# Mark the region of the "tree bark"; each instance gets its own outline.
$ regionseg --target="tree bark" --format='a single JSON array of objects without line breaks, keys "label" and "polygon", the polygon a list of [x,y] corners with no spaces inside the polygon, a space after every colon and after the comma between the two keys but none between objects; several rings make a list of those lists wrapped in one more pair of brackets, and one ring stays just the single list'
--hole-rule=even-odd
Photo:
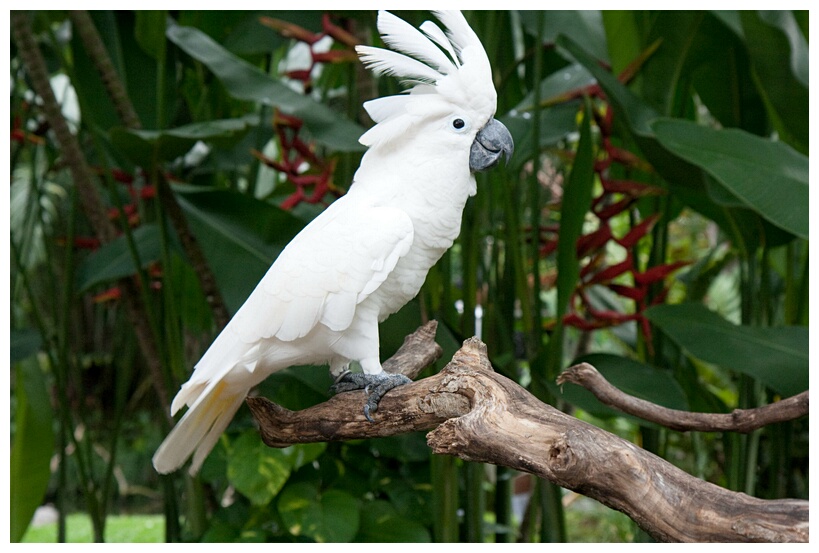
[{"label": "tree bark", "polygon": [[597,369],[588,363],[581,363],[569,368],[558,376],[557,383],[560,385],[569,382],[582,386],[594,394],[600,402],[624,412],[677,431],[703,431],[707,432],[728,431],[748,433],[768,425],[796,419],[809,413],[809,391],[760,407],[749,409],[736,409],[730,413],[695,413],[666,408],[624,393],[609,383]]},{"label": "tree bark", "polygon": [[[629,516],[655,540],[667,542],[808,542],[808,500],[761,500],[696,479],[662,459],[622,439],[543,403],[517,384],[493,371],[481,341],[474,338],[468,340],[439,374],[394,389],[383,398],[372,424],[363,415],[364,394],[355,391],[338,395],[324,403],[299,412],[288,411],[262,398],[248,398],[248,403],[259,424],[264,443],[277,448],[296,443],[367,438],[435,428],[426,436],[433,453],[453,455],[468,461],[491,463],[533,474],[594,499]],[[411,355],[393,372],[416,373],[428,364],[429,357]],[[422,352],[431,338],[428,331],[411,348]]]}]

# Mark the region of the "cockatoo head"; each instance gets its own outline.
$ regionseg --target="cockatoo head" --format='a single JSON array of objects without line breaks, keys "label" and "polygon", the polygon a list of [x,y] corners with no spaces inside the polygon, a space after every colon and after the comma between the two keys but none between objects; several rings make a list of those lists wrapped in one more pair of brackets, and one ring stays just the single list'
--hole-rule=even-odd
[{"label": "cockatoo head", "polygon": [[408,140],[420,136],[440,152],[461,153],[468,157],[470,171],[482,171],[495,166],[503,155],[511,157],[514,146],[512,138],[505,126],[493,118],[496,109],[497,95],[493,84],[490,63],[482,44],[459,11],[433,11],[446,28],[446,33],[434,22],[426,21],[417,29],[389,12],[381,11],[378,16],[377,27],[385,43],[394,51],[367,46],[357,46],[356,49],[365,65],[375,73],[396,76],[411,87],[403,94],[379,98],[365,103],[364,107],[376,124],[360,138],[360,142],[371,149],[385,150],[402,147]]}]

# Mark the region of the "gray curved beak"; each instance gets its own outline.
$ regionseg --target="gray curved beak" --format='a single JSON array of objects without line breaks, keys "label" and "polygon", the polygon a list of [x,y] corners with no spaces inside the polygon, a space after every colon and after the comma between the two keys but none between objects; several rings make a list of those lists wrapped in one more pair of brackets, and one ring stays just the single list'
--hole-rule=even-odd
[{"label": "gray curved beak", "polygon": [[477,134],[470,150],[469,165],[472,172],[486,171],[496,165],[505,153],[507,164],[513,153],[514,149],[514,143],[511,135],[506,127],[493,117]]}]

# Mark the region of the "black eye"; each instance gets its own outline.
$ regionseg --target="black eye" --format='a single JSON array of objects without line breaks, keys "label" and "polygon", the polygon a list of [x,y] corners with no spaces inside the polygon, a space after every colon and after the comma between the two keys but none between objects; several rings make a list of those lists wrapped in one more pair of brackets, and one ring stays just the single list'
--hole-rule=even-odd
[{"label": "black eye", "polygon": [[452,124],[455,129],[460,129],[464,128],[465,124],[464,120],[463,120],[459,118],[455,118],[457,119],[453,120]]}]

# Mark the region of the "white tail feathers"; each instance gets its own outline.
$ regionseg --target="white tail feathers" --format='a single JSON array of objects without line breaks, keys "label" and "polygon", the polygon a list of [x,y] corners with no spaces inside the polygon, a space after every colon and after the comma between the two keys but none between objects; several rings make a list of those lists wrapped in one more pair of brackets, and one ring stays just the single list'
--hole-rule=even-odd
[{"label": "white tail feathers", "polygon": [[229,424],[245,398],[249,390],[238,389],[228,386],[226,382],[219,380],[209,384],[165,439],[156,452],[153,458],[153,466],[160,474],[166,474],[180,468],[192,454],[193,458],[189,471],[194,476],[199,470],[206,457]]}]

